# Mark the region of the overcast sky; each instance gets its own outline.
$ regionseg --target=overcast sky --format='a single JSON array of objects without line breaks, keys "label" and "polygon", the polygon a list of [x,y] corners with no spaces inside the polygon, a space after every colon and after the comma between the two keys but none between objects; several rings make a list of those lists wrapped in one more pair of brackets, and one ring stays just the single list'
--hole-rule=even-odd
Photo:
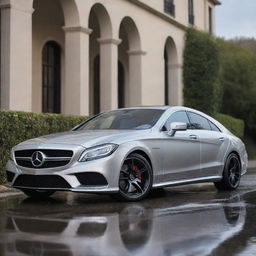
[{"label": "overcast sky", "polygon": [[216,35],[227,38],[231,38],[243,36],[248,37],[256,37],[256,0],[220,0],[222,5],[216,7]]}]

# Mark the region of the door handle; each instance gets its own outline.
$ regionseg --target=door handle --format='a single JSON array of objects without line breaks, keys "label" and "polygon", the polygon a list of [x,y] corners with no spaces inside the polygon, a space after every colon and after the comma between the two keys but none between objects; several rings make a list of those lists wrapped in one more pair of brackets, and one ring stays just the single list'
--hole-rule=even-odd
[{"label": "door handle", "polygon": [[195,135],[189,135],[189,138],[193,140],[197,140],[199,138]]},{"label": "door handle", "polygon": [[226,139],[224,137],[220,137],[219,140],[220,141],[224,141]]}]

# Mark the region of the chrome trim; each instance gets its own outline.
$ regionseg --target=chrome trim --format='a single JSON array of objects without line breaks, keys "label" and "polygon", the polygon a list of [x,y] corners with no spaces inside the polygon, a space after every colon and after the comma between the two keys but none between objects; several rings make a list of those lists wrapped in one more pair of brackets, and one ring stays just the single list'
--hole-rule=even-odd
[{"label": "chrome trim", "polygon": [[5,186],[10,188],[25,189],[42,190],[46,190],[63,191],[81,192],[92,193],[114,193],[119,191],[119,188],[111,188],[104,186],[85,187],[71,188],[49,188],[39,187],[41,188],[35,187],[15,186],[9,185],[8,182]]},{"label": "chrome trim", "polygon": [[15,157],[16,160],[20,160],[31,161],[32,157]]},{"label": "chrome trim", "polygon": [[[45,161],[67,161],[72,159],[72,157],[45,157],[45,159],[44,157]],[[18,160],[31,161],[32,159],[32,157],[16,157],[16,160]]]}]

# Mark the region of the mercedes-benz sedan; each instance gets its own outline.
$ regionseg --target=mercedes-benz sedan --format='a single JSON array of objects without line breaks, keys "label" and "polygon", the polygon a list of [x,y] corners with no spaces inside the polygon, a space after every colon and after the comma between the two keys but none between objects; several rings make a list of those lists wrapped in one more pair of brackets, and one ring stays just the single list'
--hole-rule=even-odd
[{"label": "mercedes-benz sedan", "polygon": [[245,147],[241,140],[235,136],[216,120],[205,114],[190,108],[164,106],[166,107],[144,107],[120,109],[102,113],[80,124],[71,131],[40,137],[23,142],[13,148],[11,154],[11,159],[7,164],[7,186],[20,189],[27,195],[32,197],[43,198],[50,196],[56,191],[67,191],[97,193],[110,193],[124,200],[135,201],[145,198],[151,189],[176,185],[200,182],[213,182],[218,189],[227,190],[236,189],[239,185],[241,176],[246,172],[247,164],[247,155]]}]

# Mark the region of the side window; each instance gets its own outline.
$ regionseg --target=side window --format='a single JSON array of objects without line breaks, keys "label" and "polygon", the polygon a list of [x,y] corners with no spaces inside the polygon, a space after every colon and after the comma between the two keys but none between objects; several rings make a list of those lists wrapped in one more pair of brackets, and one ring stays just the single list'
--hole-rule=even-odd
[{"label": "side window", "polygon": [[162,129],[164,131],[168,131],[170,127],[171,123],[176,122],[180,122],[187,123],[188,127],[190,126],[190,123],[187,115],[185,111],[179,111],[174,113],[173,113],[167,120],[164,125]]},{"label": "side window", "polygon": [[189,117],[191,122],[191,126],[195,129],[201,129],[208,130],[212,130],[210,125],[207,119],[203,117],[200,115],[190,112],[188,112]]},{"label": "side window", "polygon": [[214,124],[210,121],[209,122],[209,123],[211,127],[212,130],[217,132],[221,132],[219,128]]}]

